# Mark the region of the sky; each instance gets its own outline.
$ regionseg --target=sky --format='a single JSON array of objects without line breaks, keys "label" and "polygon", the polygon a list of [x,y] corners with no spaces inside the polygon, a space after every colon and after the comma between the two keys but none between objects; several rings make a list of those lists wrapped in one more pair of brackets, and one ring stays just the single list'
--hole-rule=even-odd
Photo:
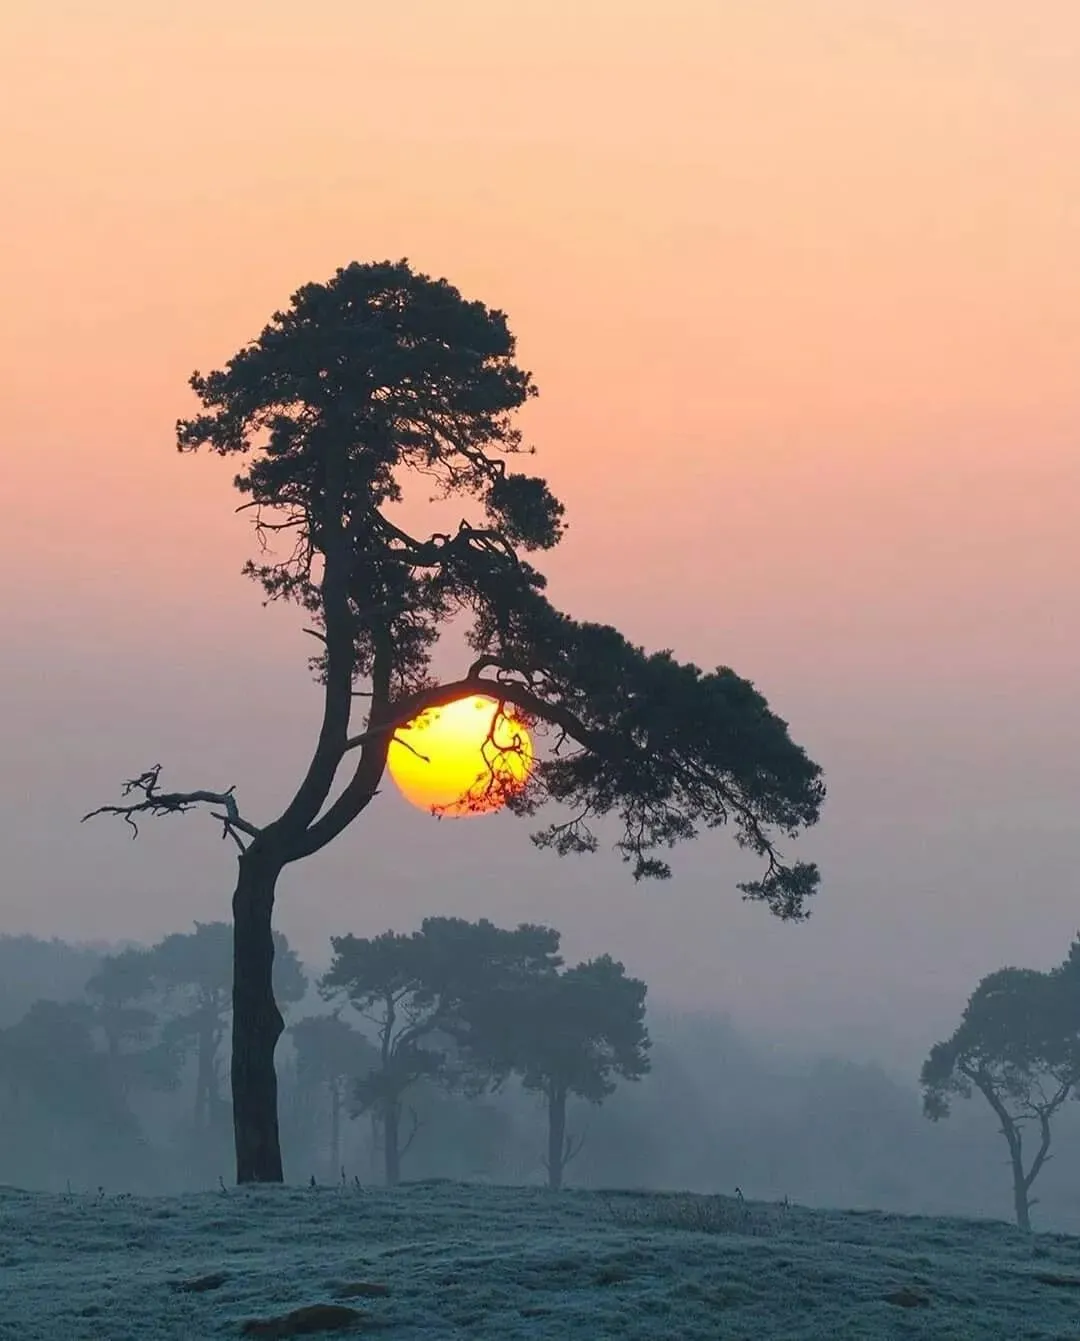
[{"label": "sky", "polygon": [[228,914],[235,856],[210,819],[192,815],[150,823],[135,844],[121,823],[77,821],[153,762],[175,788],[236,786],[244,813],[265,820],[290,797],[317,730],[319,702],[298,614],[262,604],[238,569],[254,547],[223,462],[174,452],[174,421],[194,408],[187,377],[223,365],[298,288],[350,262],[401,258],[506,312],[541,392],[521,423],[571,522],[566,540],[544,563],[557,605],[708,668],[725,663],[756,683],[827,774],[823,821],[795,849],[823,866],[823,887],[807,924],[780,924],[733,888],[754,869],[722,833],[678,852],[672,882],[636,885],[611,851],[567,862],[531,849],[526,826],[507,817],[436,823],[387,789],[345,836],[283,879],[276,921],[307,958],[327,958],[329,935],[410,929],[432,912],[557,925],[570,959],[612,952],[666,1004],[722,1011],[778,1046],[874,1055],[910,1070],[946,1034],[981,975],[1007,963],[1046,968],[1062,959],[1080,923],[1074,844],[1080,788],[1080,601],[1080,270],[1074,261],[1080,214],[1080,11],[1072,0],[1022,7],[1009,0],[516,0],[287,3],[283,0],[12,1],[0,16],[0,639],[0,932],[141,941]]}]

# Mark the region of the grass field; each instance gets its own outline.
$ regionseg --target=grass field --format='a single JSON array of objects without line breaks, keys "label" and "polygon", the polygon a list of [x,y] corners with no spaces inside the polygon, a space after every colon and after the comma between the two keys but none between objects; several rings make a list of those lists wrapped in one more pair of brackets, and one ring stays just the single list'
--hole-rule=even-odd
[{"label": "grass field", "polygon": [[1080,1239],[1062,1235],[1026,1237],[1005,1223],[791,1208],[680,1194],[567,1192],[430,1183],[396,1189],[259,1188],[167,1198],[50,1195],[0,1188],[0,1337],[29,1341],[195,1341],[222,1336],[385,1335],[388,1341],[415,1338],[548,1338],[557,1341],[830,1338],[1008,1338],[1080,1338]]}]

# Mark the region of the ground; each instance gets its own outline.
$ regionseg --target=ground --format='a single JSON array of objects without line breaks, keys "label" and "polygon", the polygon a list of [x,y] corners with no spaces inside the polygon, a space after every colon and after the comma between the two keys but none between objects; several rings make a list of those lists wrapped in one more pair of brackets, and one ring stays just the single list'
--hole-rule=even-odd
[{"label": "ground", "polygon": [[[538,1338],[554,1341],[766,1339],[927,1338],[1031,1339],[1080,1337],[1080,1239],[1061,1235],[1024,1236],[1007,1223],[788,1208],[677,1194],[567,1192],[431,1183],[397,1189],[307,1188],[236,1189],[172,1198],[129,1198],[105,1193],[58,1196],[0,1188],[0,1338],[22,1341],[186,1341],[245,1335],[245,1324],[329,1304],[323,1323],[350,1318],[348,1330],[317,1335],[386,1335],[387,1341]],[[246,1335],[293,1335],[281,1324]]]}]

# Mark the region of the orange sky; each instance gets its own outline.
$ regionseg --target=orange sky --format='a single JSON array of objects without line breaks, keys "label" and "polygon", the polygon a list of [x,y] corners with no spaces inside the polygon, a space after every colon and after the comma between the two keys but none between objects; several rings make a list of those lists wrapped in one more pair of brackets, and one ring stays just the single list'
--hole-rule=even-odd
[{"label": "orange sky", "polygon": [[[208,825],[175,821],[134,849],[114,830],[78,830],[71,818],[159,756],[179,785],[214,785],[219,772],[267,809],[284,796],[306,749],[316,704],[295,619],[264,610],[236,572],[250,545],[219,463],[175,456],[171,424],[190,409],[186,377],[231,355],[298,286],[350,261],[404,257],[507,312],[542,392],[525,423],[573,526],[550,566],[553,596],[574,614],[618,622],[633,638],[753,677],[829,770],[833,801],[812,846],[829,868],[819,911],[807,928],[774,928],[727,889],[737,864],[714,838],[685,857],[677,889],[632,889],[612,857],[556,869],[499,819],[489,849],[384,801],[420,865],[403,871],[397,844],[366,844],[360,825],[299,882],[319,886],[282,903],[281,925],[307,948],[431,910],[554,921],[575,953],[618,952],[657,987],[786,1028],[785,1014],[761,983],[779,963],[798,1014],[835,1031],[884,980],[883,1022],[903,996],[953,1010],[981,974],[1005,961],[1052,963],[1079,922],[1070,843],[1079,799],[1080,553],[1080,10],[1073,0],[715,0],[531,2],[164,0],[14,0],[0,15],[0,365],[4,720],[0,844],[11,856],[0,929],[144,936],[225,913],[229,866]],[[462,882],[438,893],[432,873],[458,869]]]}]

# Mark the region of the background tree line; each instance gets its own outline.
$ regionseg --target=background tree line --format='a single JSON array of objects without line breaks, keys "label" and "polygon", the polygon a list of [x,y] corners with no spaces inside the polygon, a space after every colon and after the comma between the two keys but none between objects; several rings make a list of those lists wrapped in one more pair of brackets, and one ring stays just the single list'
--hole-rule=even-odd
[{"label": "background tree line", "polygon": [[[566,1119],[574,1182],[589,1186],[745,1190],[748,1195],[907,1212],[1010,1215],[1019,1219],[1017,1154],[1029,1222],[1038,1189],[1038,1227],[1080,1230],[1080,1112],[1071,1073],[1080,941],[1055,971],[1001,970],[980,982],[953,1037],[933,1050],[922,1075],[922,1093],[873,1064],[781,1056],[748,1040],[722,1017],[648,1012],[648,1072],[597,1106],[586,1085],[566,1087]],[[544,1059],[529,1063],[525,1047],[543,1048],[543,1039],[523,1034],[517,1069],[508,1066],[503,1040],[527,1005],[505,982],[483,1044],[469,1053],[467,1026],[484,1022],[465,992],[455,997],[439,961],[463,940],[499,942],[502,967],[548,965],[549,977],[530,990],[574,993],[577,972],[558,963],[558,935],[543,928],[511,931],[437,918],[413,934],[338,940],[330,967],[322,976],[305,970],[282,938],[277,959],[290,1020],[280,1051],[285,1149],[291,1180],[383,1182],[389,1153],[382,1104],[392,1095],[398,1106],[398,1173],[405,1178],[444,1177],[509,1183],[546,1181],[558,1130],[542,1080]],[[0,1181],[31,1187],[163,1191],[211,1187],[228,1174],[231,1150],[227,1105],[228,927],[213,923],[146,949],[118,950],[0,936]],[[386,985],[392,968],[408,1009],[397,1010],[384,1070],[380,1024],[387,1022],[375,989]],[[617,1016],[633,1029],[637,1006]],[[1053,1139],[1039,1165],[1045,1125]],[[634,980],[616,974],[634,1001]],[[988,1094],[1011,1116],[1004,1124]],[[632,1075],[634,1049],[622,1053]]]},{"label": "background tree line", "polygon": [[[635,1080],[648,1071],[644,983],[626,976],[623,966],[606,956],[566,969],[558,952],[559,932],[526,925],[513,930],[451,918],[428,918],[417,933],[334,938],[334,963],[316,985],[323,1000],[337,1003],[333,1013],[301,1015],[288,1030],[292,1047],[290,1125],[293,1146],[314,1156],[320,1122],[328,1109],[329,1125],[326,1177],[343,1179],[342,1118],[367,1118],[382,1158],[382,1180],[394,1186],[421,1124],[432,1120],[434,1095],[476,1098],[502,1089],[512,1077],[544,1101],[549,1129],[545,1161],[549,1186],[560,1188],[565,1167],[581,1147],[567,1126],[567,1103],[572,1095],[598,1105],[614,1090],[616,1076]],[[232,929],[222,922],[168,936],[149,949],[130,948],[105,956],[84,984],[81,1000],[35,1000],[21,1017],[0,1031],[0,1078],[5,1146],[16,1167],[35,1168],[18,1154],[20,1132],[49,1164],[63,1148],[111,1174],[127,1156],[137,1177],[150,1156],[145,1129],[161,1134],[163,1107],[172,1110],[168,1140],[194,1170],[225,1162],[230,1129],[223,1045],[231,1007]],[[302,1002],[312,986],[284,937],[277,936],[274,994],[286,1006]],[[191,1106],[178,1124],[178,1105],[161,1102],[186,1086]],[[42,1121],[56,1139],[41,1142]]]}]

